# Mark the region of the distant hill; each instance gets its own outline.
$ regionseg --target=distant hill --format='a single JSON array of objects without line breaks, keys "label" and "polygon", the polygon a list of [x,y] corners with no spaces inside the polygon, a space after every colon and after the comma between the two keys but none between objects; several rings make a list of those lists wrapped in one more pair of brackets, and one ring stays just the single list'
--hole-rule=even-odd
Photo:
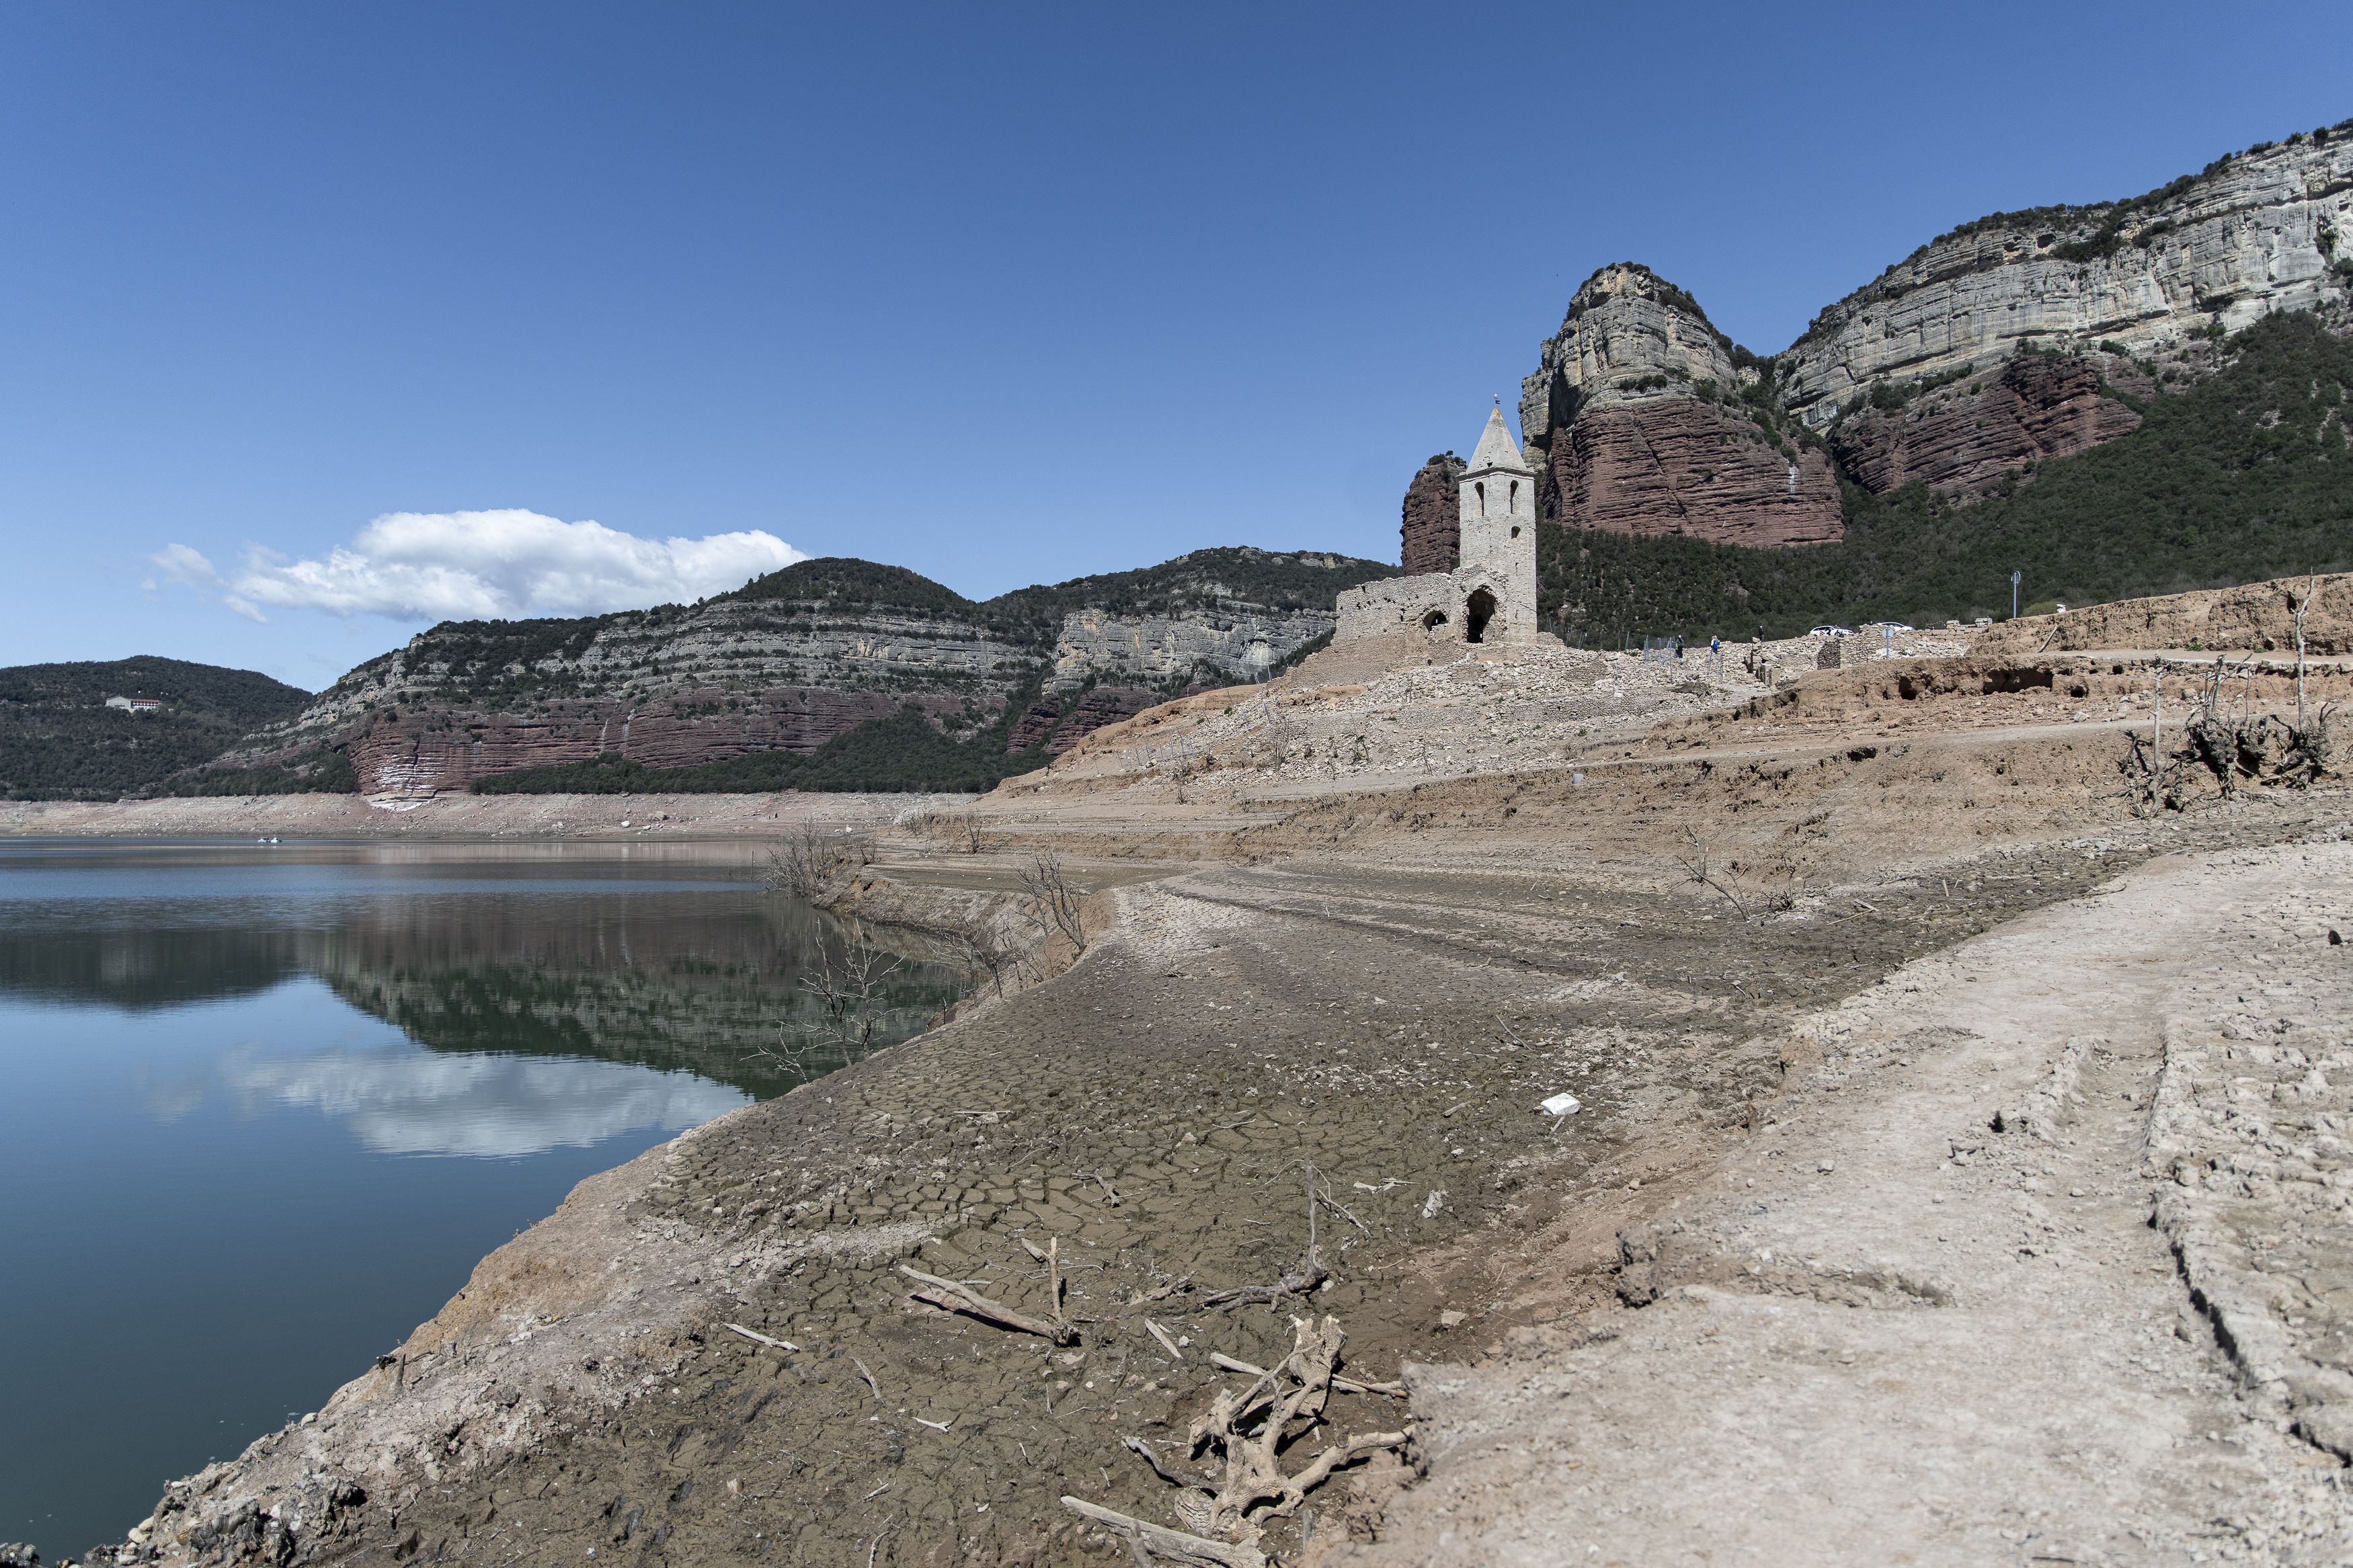
[{"label": "distant hill", "polygon": [[808,559],[702,602],[570,619],[445,623],[349,673],[296,714],[263,727],[229,752],[156,785],[181,795],[335,787],[389,793],[839,790],[979,790],[1041,765],[1089,731],[1182,692],[1236,682],[1292,659],[1332,635],[1337,593],[1398,568],[1325,552],[1208,548],[1149,568],[1071,579],[976,602],[905,568],[840,557]]},{"label": "distant hill", "polygon": [[[206,763],[251,731],[299,712],[311,694],[258,673],[142,655],[116,661],[44,664],[0,668],[0,794],[10,799],[103,800],[140,792],[174,773]],[[161,708],[139,713],[106,706],[108,697],[154,699]]]},{"label": "distant hill", "polygon": [[2171,391],[2133,394],[2105,384],[2102,393],[2126,404],[2140,421],[2129,433],[2004,479],[1974,501],[1914,482],[1882,496],[1845,482],[1841,540],[1799,548],[1750,548],[1695,539],[1546,527],[1539,533],[1543,598],[1572,639],[1611,646],[1645,636],[1788,636],[1817,623],[1891,619],[1919,624],[2010,614],[2010,573],[2022,573],[2022,606],[2094,603],[2353,567],[2353,341],[2328,330],[2315,311],[2271,315],[2219,343],[2214,372]]}]

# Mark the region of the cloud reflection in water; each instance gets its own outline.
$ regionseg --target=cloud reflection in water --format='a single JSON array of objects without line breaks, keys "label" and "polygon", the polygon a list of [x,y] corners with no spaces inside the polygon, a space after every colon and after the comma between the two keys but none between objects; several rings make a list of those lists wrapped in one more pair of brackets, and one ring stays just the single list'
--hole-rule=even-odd
[{"label": "cloud reflection in water", "polygon": [[344,1121],[365,1146],[376,1152],[488,1158],[522,1157],[560,1146],[586,1147],[630,1130],[683,1131],[751,1101],[744,1092],[687,1074],[618,1063],[489,1055],[441,1055],[420,1049],[330,1049],[297,1056],[231,1056],[218,1066],[224,1086],[248,1099],[312,1110]]}]

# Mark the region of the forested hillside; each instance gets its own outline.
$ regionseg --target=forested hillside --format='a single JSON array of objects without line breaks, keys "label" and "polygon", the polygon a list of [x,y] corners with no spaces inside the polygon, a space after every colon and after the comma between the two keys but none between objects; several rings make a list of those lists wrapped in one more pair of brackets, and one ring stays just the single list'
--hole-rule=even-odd
[{"label": "forested hillside", "polygon": [[[207,763],[251,730],[299,711],[310,694],[260,674],[143,655],[117,661],[45,664],[0,668],[0,793],[12,799],[111,799],[143,789],[174,772]],[[163,704],[156,711],[133,713],[105,706],[110,696],[153,698]]]}]

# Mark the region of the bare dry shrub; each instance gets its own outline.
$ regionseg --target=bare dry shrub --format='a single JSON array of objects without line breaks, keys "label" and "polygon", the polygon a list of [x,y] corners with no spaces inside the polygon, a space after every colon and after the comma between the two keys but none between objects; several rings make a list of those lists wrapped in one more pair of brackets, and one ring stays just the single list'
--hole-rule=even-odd
[{"label": "bare dry shrub", "polygon": [[1026,914],[1043,938],[1060,933],[1082,953],[1086,945],[1081,890],[1071,884],[1056,853],[1039,850],[1018,874],[1027,905]]},{"label": "bare dry shrub", "polygon": [[1774,857],[1761,863],[1745,864],[1722,849],[1712,824],[1683,825],[1680,830],[1684,847],[1672,857],[1688,881],[1723,897],[1743,921],[1754,921],[1794,908],[1799,889],[1798,866],[1785,858]]},{"label": "bare dry shrub", "polygon": [[[2183,729],[2187,746],[2170,754],[2163,753],[2161,718],[2154,718],[2147,742],[2133,733],[2123,770],[2134,784],[2136,810],[2147,811],[2159,805],[2182,810],[2189,796],[2188,769],[2201,763],[2226,800],[2238,795],[2242,780],[2304,789],[2335,770],[2331,729],[2336,704],[2324,704],[2316,715],[2308,706],[2299,650],[2296,716],[2292,721],[2275,711],[2256,715],[2244,660],[2235,667],[2219,656]],[[2242,681],[2236,713],[2224,695],[2224,680],[2235,677]],[[2161,702],[2160,683],[2152,693]]]},{"label": "bare dry shrub", "polygon": [[764,884],[771,889],[786,891],[805,900],[814,899],[860,854],[864,847],[840,833],[830,832],[813,822],[799,825],[769,849]]},{"label": "bare dry shrub", "polygon": [[872,1054],[885,1011],[884,994],[888,982],[900,972],[900,959],[861,943],[840,954],[821,948],[817,971],[801,978],[798,988],[817,1004],[815,1020],[783,1026],[777,1045],[754,1052],[754,1058],[778,1063],[806,1077],[836,1066],[851,1065]]},{"label": "bare dry shrub", "polygon": [[986,975],[996,994],[1003,997],[1008,975],[1018,984],[1036,976],[1029,958],[1027,944],[1016,940],[985,911],[950,922],[944,922],[923,928],[952,949],[957,966],[972,976]]}]

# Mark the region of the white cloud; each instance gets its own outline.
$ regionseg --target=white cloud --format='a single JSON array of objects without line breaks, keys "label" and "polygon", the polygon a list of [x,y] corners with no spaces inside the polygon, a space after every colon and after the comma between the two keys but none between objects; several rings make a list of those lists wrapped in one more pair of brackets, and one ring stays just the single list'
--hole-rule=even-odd
[{"label": "white cloud", "polygon": [[434,514],[398,512],[380,516],[322,559],[286,560],[273,552],[253,549],[234,581],[225,581],[202,553],[176,542],[152,558],[164,577],[221,595],[227,607],[259,620],[260,605],[427,620],[593,614],[706,597],[808,557],[764,530],[649,541],[588,521],[571,522],[518,509]]},{"label": "white cloud", "polygon": [[665,1072],[632,1064],[391,1049],[330,1049],[287,1058],[237,1053],[219,1065],[220,1081],[239,1097],[314,1110],[344,1122],[365,1146],[381,1153],[515,1158],[559,1146],[587,1147],[631,1130],[681,1131],[750,1102],[744,1092],[681,1072]]},{"label": "white cloud", "polygon": [[211,562],[202,553],[188,546],[174,542],[150,558],[165,580],[202,589],[221,587],[221,580]]},{"label": "white cloud", "polygon": [[[190,586],[207,597],[218,595],[225,605],[235,613],[257,623],[266,624],[267,617],[243,595],[226,591],[227,586],[210,560],[194,548],[175,542],[149,557],[164,580]],[[153,577],[142,580],[142,590],[152,592],[159,585]]]}]

